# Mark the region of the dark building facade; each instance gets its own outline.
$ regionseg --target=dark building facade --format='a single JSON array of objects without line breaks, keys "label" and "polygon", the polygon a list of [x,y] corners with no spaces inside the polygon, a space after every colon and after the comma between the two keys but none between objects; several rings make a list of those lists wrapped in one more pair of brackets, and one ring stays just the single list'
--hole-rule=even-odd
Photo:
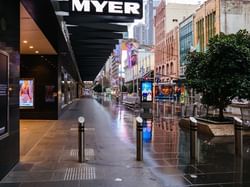
[{"label": "dark building facade", "polygon": [[[0,0],[0,113],[0,179],[3,178],[14,165],[19,162],[20,156],[20,144],[19,119],[57,119],[60,115],[75,98],[79,96],[79,84],[80,78],[77,67],[75,65],[73,59],[63,32],[55,13],[50,0],[37,1],[21,0],[23,1],[15,0],[8,1]],[[32,26],[29,21],[36,25],[37,30],[31,30]],[[43,44],[42,40],[47,42]],[[48,48],[51,52],[47,52]],[[31,39],[33,43],[31,46]]]},{"label": "dark building facade", "polygon": [[20,63],[19,44],[19,2],[18,0],[7,1],[1,0],[0,3],[0,110],[1,114],[0,123],[0,179],[19,161],[19,102],[18,98],[19,92],[19,67]]}]

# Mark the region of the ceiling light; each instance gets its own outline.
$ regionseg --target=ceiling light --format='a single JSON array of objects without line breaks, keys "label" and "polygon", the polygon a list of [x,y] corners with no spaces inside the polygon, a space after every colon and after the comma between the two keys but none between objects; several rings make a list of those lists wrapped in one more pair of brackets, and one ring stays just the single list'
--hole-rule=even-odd
[{"label": "ceiling light", "polygon": [[36,50],[35,53],[38,54],[40,52]]},{"label": "ceiling light", "polygon": [[61,11],[57,11],[55,12],[57,16],[69,16],[69,12]]},{"label": "ceiling light", "polygon": [[27,40],[23,40],[23,43],[26,44],[29,42]]},{"label": "ceiling light", "polygon": [[31,49],[35,48],[33,46],[29,46],[30,50]]}]

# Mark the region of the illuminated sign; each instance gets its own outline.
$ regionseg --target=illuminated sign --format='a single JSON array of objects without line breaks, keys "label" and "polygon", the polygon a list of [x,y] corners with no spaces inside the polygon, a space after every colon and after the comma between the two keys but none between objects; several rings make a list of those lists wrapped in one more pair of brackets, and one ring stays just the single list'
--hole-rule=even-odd
[{"label": "illuminated sign", "polygon": [[20,86],[20,90],[19,95],[20,93],[19,97],[20,95],[19,102],[19,106],[22,108],[33,108],[34,106],[34,80],[32,79],[21,79],[19,82]]},{"label": "illuminated sign", "polygon": [[152,81],[142,81],[141,84],[141,102],[152,102],[153,100],[153,85]]},{"label": "illuminated sign", "polygon": [[77,13],[93,15],[106,15],[123,16],[132,17],[136,19],[141,19],[143,15],[143,5],[142,0],[126,0],[128,1],[122,0],[110,0],[106,1],[94,0],[71,0],[71,14]]}]

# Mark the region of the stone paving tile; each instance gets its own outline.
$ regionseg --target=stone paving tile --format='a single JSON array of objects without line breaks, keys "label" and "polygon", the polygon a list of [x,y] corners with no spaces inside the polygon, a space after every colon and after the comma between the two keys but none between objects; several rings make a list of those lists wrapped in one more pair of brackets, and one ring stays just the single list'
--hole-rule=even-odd
[{"label": "stone paving tile", "polygon": [[50,180],[52,176],[53,172],[42,171],[38,172],[17,172],[11,171],[2,181],[2,182],[7,183],[16,183],[27,182],[46,181],[50,181]]},{"label": "stone paving tile", "polygon": [[80,185],[80,181],[54,181],[52,182],[49,181],[45,182],[37,182],[23,183],[19,186],[21,187],[79,187]]},{"label": "stone paving tile", "polygon": [[33,163],[25,163],[19,162],[13,169],[13,171],[30,171],[34,165]]}]

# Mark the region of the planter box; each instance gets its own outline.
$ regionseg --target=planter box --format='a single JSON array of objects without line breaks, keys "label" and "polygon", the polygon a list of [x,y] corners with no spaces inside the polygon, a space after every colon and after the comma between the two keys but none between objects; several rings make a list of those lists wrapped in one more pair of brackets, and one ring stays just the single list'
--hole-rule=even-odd
[{"label": "planter box", "polygon": [[[202,121],[201,121],[198,119],[197,118],[198,124],[198,133],[199,133],[203,134],[207,136],[234,136],[234,127],[233,123],[229,124],[223,124],[225,123],[217,124],[213,124],[208,122]],[[190,128],[190,122],[189,118],[184,118],[180,120],[179,125],[181,128],[188,129]]]}]

